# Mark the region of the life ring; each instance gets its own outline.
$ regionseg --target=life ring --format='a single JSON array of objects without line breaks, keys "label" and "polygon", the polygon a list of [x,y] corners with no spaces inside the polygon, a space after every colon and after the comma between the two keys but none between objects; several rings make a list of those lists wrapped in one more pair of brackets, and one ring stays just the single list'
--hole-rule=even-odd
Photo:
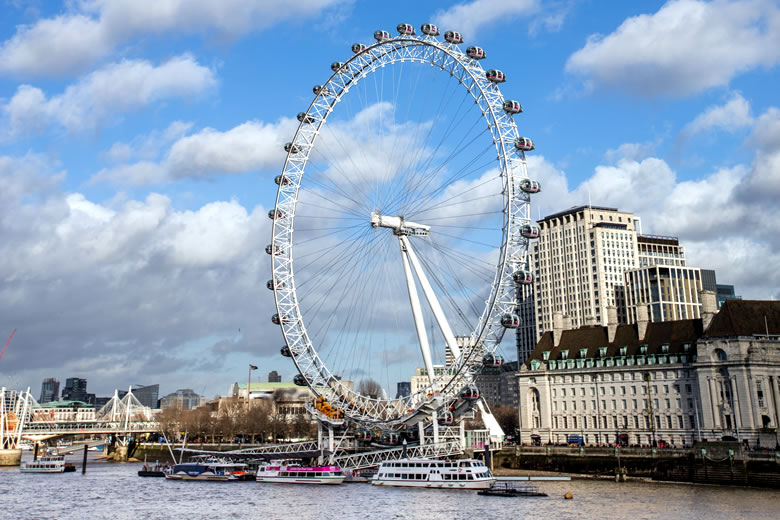
[{"label": "life ring", "polygon": [[459,467],[458,469],[458,473],[462,473],[463,470],[462,467]]}]

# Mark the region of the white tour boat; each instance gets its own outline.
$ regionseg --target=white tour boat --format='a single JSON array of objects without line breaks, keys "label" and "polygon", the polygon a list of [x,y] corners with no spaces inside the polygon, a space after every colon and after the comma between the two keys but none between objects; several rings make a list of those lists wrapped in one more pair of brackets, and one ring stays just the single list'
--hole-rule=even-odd
[{"label": "white tour boat", "polygon": [[450,461],[444,461],[419,458],[406,458],[398,460],[382,462],[377,473],[371,481],[372,485],[402,487],[418,487],[456,489],[488,489],[497,481],[482,461],[474,459],[465,459]]},{"label": "white tour boat", "polygon": [[67,463],[62,455],[44,455],[33,461],[28,461],[21,464],[20,469],[21,472],[36,473],[59,473],[75,471],[75,467],[72,463]]},{"label": "white tour boat", "polygon": [[285,461],[271,461],[270,464],[259,467],[256,474],[256,481],[261,482],[307,484],[342,484],[346,477],[339,466],[302,466],[296,463],[289,463]]}]

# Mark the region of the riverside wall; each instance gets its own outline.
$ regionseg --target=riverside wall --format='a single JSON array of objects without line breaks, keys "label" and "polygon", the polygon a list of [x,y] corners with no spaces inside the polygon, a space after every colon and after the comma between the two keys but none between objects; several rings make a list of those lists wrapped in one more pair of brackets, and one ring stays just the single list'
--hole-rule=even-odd
[{"label": "riverside wall", "polygon": [[780,488],[780,453],[764,451],[760,452],[742,451],[741,446],[724,443],[708,443],[687,449],[611,448],[543,446],[539,447],[517,447],[497,453],[494,458],[494,467],[519,470],[548,471],[606,477],[615,477],[619,472],[629,477],[651,478],[655,480]]}]

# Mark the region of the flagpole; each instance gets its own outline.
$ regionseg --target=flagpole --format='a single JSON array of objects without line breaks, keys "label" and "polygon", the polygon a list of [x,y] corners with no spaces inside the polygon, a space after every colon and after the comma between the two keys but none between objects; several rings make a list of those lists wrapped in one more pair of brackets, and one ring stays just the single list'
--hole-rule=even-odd
[{"label": "flagpole", "polygon": [[252,366],[253,365],[249,364],[248,376],[247,395],[247,411],[249,411],[249,404],[251,388],[251,378]]}]

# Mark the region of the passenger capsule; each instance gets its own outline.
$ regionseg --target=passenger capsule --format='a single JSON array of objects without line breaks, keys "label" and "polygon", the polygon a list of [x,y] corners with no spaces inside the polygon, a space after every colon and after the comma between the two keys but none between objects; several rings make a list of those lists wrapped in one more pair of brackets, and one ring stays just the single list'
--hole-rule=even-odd
[{"label": "passenger capsule", "polygon": [[538,181],[529,179],[523,179],[520,183],[520,188],[523,192],[532,194],[537,193],[541,191],[541,185]]},{"label": "passenger capsule", "polygon": [[312,90],[315,95],[328,96],[332,94],[330,90],[326,87],[321,85],[315,85]]},{"label": "passenger capsule", "polygon": [[274,179],[275,184],[279,185],[282,184],[286,186],[290,184],[290,183],[289,179],[285,178],[281,175],[277,175]]},{"label": "passenger capsule", "polygon": [[439,415],[438,420],[439,424],[442,425],[449,425],[453,423],[454,421],[454,417],[451,411],[444,411]]},{"label": "passenger capsule", "polygon": [[465,387],[461,390],[459,395],[462,399],[471,400],[477,400],[480,396],[479,391],[477,387],[473,385],[470,385]]},{"label": "passenger capsule", "polygon": [[440,33],[437,26],[433,24],[428,23],[421,25],[421,30],[425,35],[435,37],[435,36],[439,36]]},{"label": "passenger capsule", "polygon": [[285,216],[286,216],[284,212],[280,210],[273,209],[268,211],[268,218],[272,220],[285,218]]},{"label": "passenger capsule", "polygon": [[355,438],[360,441],[369,442],[373,439],[373,432],[368,429],[358,429],[355,434]]},{"label": "passenger capsule", "polygon": [[518,101],[514,100],[505,100],[503,104],[503,110],[510,114],[517,114],[523,112],[523,107]]},{"label": "passenger capsule", "polygon": [[382,30],[379,30],[375,31],[373,36],[378,42],[382,42],[390,39],[391,37],[389,32],[387,31]]},{"label": "passenger capsule", "polygon": [[297,374],[293,379],[294,384],[298,386],[307,386],[307,382],[305,377],[301,374]]},{"label": "passenger capsule", "polygon": [[501,318],[501,324],[506,328],[518,328],[520,325],[520,319],[518,315],[514,314],[504,314]]},{"label": "passenger capsule", "polygon": [[531,151],[535,149],[533,141],[527,137],[518,137],[515,141],[515,148],[524,152]]},{"label": "passenger capsule", "polygon": [[459,44],[463,43],[463,39],[462,35],[458,32],[452,31],[446,31],[444,34],[444,38],[448,43],[455,44]]},{"label": "passenger capsule", "polygon": [[284,345],[280,350],[281,355],[285,357],[292,357],[292,353],[289,347],[290,346]]},{"label": "passenger capsule", "polygon": [[284,148],[285,152],[296,154],[300,152],[302,150],[299,146],[289,142],[284,145]]},{"label": "passenger capsule", "polygon": [[499,367],[503,365],[503,358],[499,354],[488,353],[483,356],[482,362],[484,367],[492,368]]},{"label": "passenger capsule", "polygon": [[271,319],[272,323],[276,325],[279,325],[283,323],[285,324],[288,323],[288,319],[287,319],[286,315],[282,315],[281,318],[279,314],[274,314]]},{"label": "passenger capsule", "polygon": [[310,124],[314,122],[314,117],[304,112],[299,112],[296,117],[298,121],[306,124]]},{"label": "passenger capsule", "polygon": [[529,285],[533,283],[534,279],[533,274],[529,271],[523,270],[519,270],[513,273],[513,279],[516,284],[525,285]]},{"label": "passenger capsule", "polygon": [[281,248],[272,246],[271,244],[270,244],[265,247],[265,252],[269,255],[280,254],[284,251]]},{"label": "passenger capsule", "polygon": [[520,229],[520,233],[524,238],[533,239],[538,238],[539,234],[539,229],[537,226],[529,224],[523,224]]},{"label": "passenger capsule", "polygon": [[266,285],[269,290],[273,290],[276,288],[284,288],[285,286],[284,282],[280,282],[272,280],[268,280]]},{"label": "passenger capsule", "polygon": [[351,48],[353,53],[357,54],[365,50],[368,47],[364,44],[360,43],[354,43]]},{"label": "passenger capsule", "polygon": [[399,437],[398,433],[394,432],[383,432],[380,438],[380,443],[387,445],[395,445],[399,443]]},{"label": "passenger capsule", "polygon": [[491,69],[486,72],[486,78],[490,81],[494,83],[502,83],[506,81],[505,74],[501,70],[495,69]]},{"label": "passenger capsule", "polygon": [[476,60],[480,60],[486,58],[486,52],[480,47],[475,46],[471,46],[467,48],[466,53],[469,57]]},{"label": "passenger capsule", "polygon": [[332,71],[338,73],[342,73],[346,71],[345,63],[343,62],[333,62],[330,67]]},{"label": "passenger capsule", "polygon": [[397,25],[397,30],[400,35],[408,36],[409,35],[415,35],[416,33],[414,27],[410,24],[402,24],[404,23]]}]

